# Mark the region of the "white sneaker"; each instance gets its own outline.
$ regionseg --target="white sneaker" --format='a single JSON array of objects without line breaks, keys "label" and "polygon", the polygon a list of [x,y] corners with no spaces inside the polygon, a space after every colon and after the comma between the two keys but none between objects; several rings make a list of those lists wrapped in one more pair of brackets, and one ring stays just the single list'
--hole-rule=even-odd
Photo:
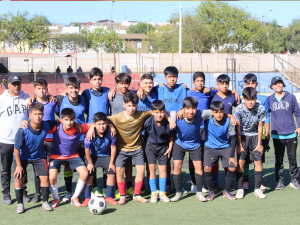
[{"label": "white sneaker", "polygon": [[202,192],[203,193],[208,193],[208,191],[203,185]]},{"label": "white sneaker", "polygon": [[260,189],[262,190],[266,190],[268,188],[263,185],[261,185]]},{"label": "white sneaker", "polygon": [[71,198],[73,194],[72,192],[67,192],[65,196],[63,197],[62,202],[68,202],[66,201],[70,202],[71,200]]},{"label": "white sneaker", "polygon": [[238,199],[243,199],[244,197],[244,189],[238,189],[238,190],[235,197]]},{"label": "white sneaker", "polygon": [[261,198],[266,198],[266,195],[264,195],[261,189],[255,189],[254,194],[256,197]]},{"label": "white sneaker", "polygon": [[193,184],[191,186],[191,193],[196,193],[197,191],[197,186]]}]

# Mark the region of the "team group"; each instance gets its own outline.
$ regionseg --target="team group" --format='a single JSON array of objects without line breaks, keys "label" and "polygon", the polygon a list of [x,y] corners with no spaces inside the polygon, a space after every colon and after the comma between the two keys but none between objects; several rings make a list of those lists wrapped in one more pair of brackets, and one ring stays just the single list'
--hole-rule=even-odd
[{"label": "team group", "polygon": [[[227,178],[222,196],[231,200],[242,199],[244,195],[244,189],[248,189],[249,164],[254,163],[255,186],[254,195],[259,198],[266,198],[262,186],[264,154],[270,138],[270,122],[275,151],[275,178],[277,182],[276,189],[284,189],[283,158],[286,147],[290,167],[291,187],[299,189],[297,164],[296,160],[297,136],[300,132],[295,126],[294,114],[298,125],[300,125],[300,111],[296,98],[293,94],[283,91],[285,85],[280,76],[272,78],[270,88],[276,92],[268,97],[257,93],[257,77],[253,74],[248,74],[244,77],[245,87],[242,93],[242,104],[237,92],[229,90],[230,77],[223,73],[217,77],[217,88],[205,88],[205,75],[201,72],[193,73],[193,87],[190,91],[184,84],[177,84],[178,72],[177,67],[169,66],[164,71],[166,83],[153,87],[153,76],[147,73],[141,76],[141,88],[133,93],[129,89],[132,77],[126,73],[121,73],[115,77],[117,91],[102,87],[103,73],[99,68],[93,68],[89,75],[92,88],[86,90],[79,96],[80,80],[76,77],[69,77],[66,81],[66,92],[56,97],[48,95],[47,80],[41,79],[34,82],[35,96],[31,97],[21,90],[21,76],[11,74],[8,79],[8,88],[0,97],[0,121],[2,125],[0,132],[1,156],[1,179],[3,190],[3,204],[12,204],[10,193],[11,173],[11,165],[14,164],[15,192],[18,204],[16,214],[25,212],[24,202],[38,202],[42,199],[42,208],[49,211],[60,205],[61,201],[68,201],[76,207],[87,206],[92,194],[99,195],[104,193],[106,202],[114,205],[126,203],[126,194],[133,196],[133,200],[144,203],[149,201],[141,196],[145,190],[144,173],[147,168],[148,185],[151,191],[150,203],[177,201],[183,199],[182,176],[181,172],[185,153],[189,152],[189,169],[192,183],[191,192],[196,194],[196,199],[202,202],[212,201],[218,188],[218,162],[220,158]],[[29,163],[34,167],[36,195],[30,200],[27,196],[26,185],[28,181],[26,169]],[[63,164],[66,195],[61,200],[58,193],[57,177]],[[97,187],[96,168],[103,168],[104,185],[100,194]],[[173,181],[176,192],[175,196],[169,199],[171,188],[171,158],[173,158]],[[74,170],[80,174],[74,193],[72,189],[72,179]],[[231,192],[235,175],[238,191],[234,197]],[[81,204],[78,198],[83,189],[85,193],[85,201]],[[132,184],[132,166],[136,168],[134,188]],[[206,198],[203,194],[206,190],[202,184],[205,176],[208,192]],[[49,188],[54,200],[48,205]],[[157,163],[159,172],[158,191],[156,181]],[[233,116],[231,107],[236,107]],[[118,190],[114,193],[115,182]],[[55,120],[55,113],[60,118]]]}]

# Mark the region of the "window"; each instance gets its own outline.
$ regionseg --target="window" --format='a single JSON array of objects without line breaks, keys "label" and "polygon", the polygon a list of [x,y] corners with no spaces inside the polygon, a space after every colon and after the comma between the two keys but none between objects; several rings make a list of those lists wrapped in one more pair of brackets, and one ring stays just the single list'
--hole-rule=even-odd
[{"label": "window", "polygon": [[142,41],[136,41],[136,47],[137,49],[141,49],[142,47]]},{"label": "window", "polygon": [[4,41],[3,44],[3,48],[6,49],[13,49],[14,47],[15,46],[11,43],[7,41]]},{"label": "window", "polygon": [[33,49],[42,49],[43,47],[43,46],[42,42],[37,42],[39,43],[35,43],[33,47]]}]

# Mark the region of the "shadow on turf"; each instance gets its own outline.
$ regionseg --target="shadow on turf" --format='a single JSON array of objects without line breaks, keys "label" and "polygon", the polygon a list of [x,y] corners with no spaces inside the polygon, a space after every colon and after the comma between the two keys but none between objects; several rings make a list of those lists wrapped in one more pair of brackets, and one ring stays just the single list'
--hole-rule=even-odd
[{"label": "shadow on turf", "polygon": [[102,214],[102,215],[107,214],[109,214],[114,212],[118,209],[114,208],[109,208],[105,210]]}]

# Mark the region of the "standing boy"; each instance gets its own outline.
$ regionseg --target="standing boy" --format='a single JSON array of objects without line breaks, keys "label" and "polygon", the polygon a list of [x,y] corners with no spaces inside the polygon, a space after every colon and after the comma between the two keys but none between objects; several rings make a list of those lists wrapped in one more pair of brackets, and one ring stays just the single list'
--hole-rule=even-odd
[{"label": "standing boy", "polygon": [[[272,78],[270,88],[276,92],[274,94],[268,97],[269,101],[270,108],[271,114],[271,136],[273,140],[275,151],[275,178],[277,182],[276,190],[282,190],[284,187],[284,174],[283,160],[286,147],[289,164],[289,172],[291,180],[290,185],[292,187],[299,190],[300,186],[298,181],[299,177],[297,165],[297,156],[296,152],[297,148],[297,136],[300,137],[300,111],[296,97],[292,94],[282,90],[285,85],[281,77],[277,76]],[[298,127],[296,130],[294,119],[294,114],[296,119]]]},{"label": "standing boy", "polygon": [[166,195],[165,189],[167,180],[167,162],[173,147],[174,139],[174,131],[171,130],[168,121],[164,118],[165,111],[165,107],[164,103],[160,100],[155,100],[151,106],[151,110],[152,116],[147,119],[144,124],[146,143],[145,152],[147,157],[147,161],[149,166],[150,174],[149,182],[151,190],[151,203],[156,203],[158,195],[156,187],[156,172],[157,168],[156,161],[157,159],[159,166],[159,190],[160,188],[159,196],[160,200],[164,202],[170,202],[170,199]]},{"label": "standing boy", "polygon": [[16,196],[18,204],[17,208],[16,213],[24,213],[23,194],[23,188],[24,174],[26,174],[26,169],[28,164],[32,164],[35,170],[35,174],[39,176],[40,184],[42,191],[43,201],[42,208],[49,212],[53,209],[48,205],[49,189],[49,177],[48,168],[44,146],[44,141],[47,135],[50,130],[57,125],[56,120],[43,121],[44,108],[43,104],[39,103],[34,103],[29,106],[29,115],[31,120],[28,124],[28,129],[24,129],[20,128],[16,135],[16,141],[14,145],[15,162],[15,188]]},{"label": "standing boy", "polygon": [[245,161],[248,155],[250,155],[250,160],[254,161],[255,167],[255,189],[254,193],[256,197],[263,198],[267,198],[260,189],[262,182],[263,175],[262,160],[263,148],[261,144],[262,138],[264,121],[267,119],[266,114],[265,107],[256,102],[257,98],[257,93],[255,89],[251,87],[248,87],[243,90],[242,94],[243,98],[243,103],[238,106],[235,110],[234,115],[237,121],[236,131],[237,133],[237,157],[239,161],[236,174],[236,178],[238,187],[236,198],[242,199],[244,196],[243,182],[244,170]]}]

